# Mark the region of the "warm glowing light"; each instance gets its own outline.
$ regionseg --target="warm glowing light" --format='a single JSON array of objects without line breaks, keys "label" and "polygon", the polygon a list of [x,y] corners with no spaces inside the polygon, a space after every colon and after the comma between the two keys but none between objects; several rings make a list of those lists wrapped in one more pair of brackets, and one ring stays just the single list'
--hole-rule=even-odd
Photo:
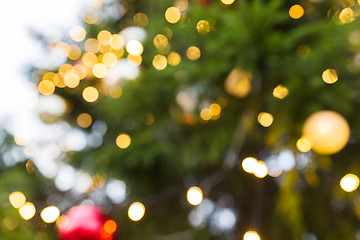
[{"label": "warm glowing light", "polygon": [[268,169],[266,163],[262,161],[258,161],[257,164],[257,165],[254,171],[254,175],[259,178],[263,178],[267,176],[268,172]]},{"label": "warm glowing light", "polygon": [[148,25],[149,19],[147,15],[143,13],[138,13],[136,14],[135,14],[133,18],[135,23],[140,27],[144,28],[145,27]]},{"label": "warm glowing light", "polygon": [[179,9],[175,7],[170,7],[166,10],[165,15],[165,17],[168,22],[173,24],[178,22],[179,21],[181,17],[181,13]]},{"label": "warm glowing light", "polygon": [[144,124],[149,126],[153,124],[155,120],[155,118],[153,114],[151,113],[146,113],[145,117]]},{"label": "warm glowing light", "polygon": [[71,44],[68,52],[68,58],[71,60],[75,60],[79,59],[81,55],[81,51],[80,47],[77,47],[79,46],[73,44],[72,46]]},{"label": "warm glowing light", "polygon": [[187,192],[187,199],[190,204],[195,206],[200,204],[202,202],[203,198],[203,194],[202,190],[198,187],[194,187],[196,186],[189,188]]},{"label": "warm glowing light", "polygon": [[136,66],[140,66],[142,62],[142,57],[140,56],[134,56],[129,54],[127,57],[127,60],[132,63],[136,65]]},{"label": "warm glowing light", "polygon": [[62,64],[59,68],[58,72],[63,78],[65,75],[65,74],[72,70],[73,66],[71,64],[65,63],[66,64]]},{"label": "warm glowing light", "polygon": [[93,66],[92,71],[93,75],[98,78],[102,78],[106,76],[107,72],[107,68],[105,64],[99,63],[98,63]]},{"label": "warm glowing light", "polygon": [[97,53],[99,50],[99,44],[98,40],[93,38],[90,38],[86,40],[84,46],[86,51],[92,53]]},{"label": "warm glowing light", "polygon": [[53,83],[56,84],[54,85],[60,88],[63,88],[67,86],[65,85],[63,77],[59,74],[55,74],[53,79]]},{"label": "warm glowing light", "polygon": [[199,48],[195,46],[192,46],[188,48],[186,52],[186,55],[189,60],[194,61],[199,59],[201,55],[201,52]]},{"label": "warm glowing light", "polygon": [[69,45],[67,43],[61,42],[57,42],[54,48],[54,50],[56,55],[63,57],[67,56],[69,49]]},{"label": "warm glowing light", "polygon": [[215,117],[219,115],[220,115],[221,111],[221,108],[219,104],[215,103],[214,103],[210,105],[209,109],[211,113],[212,116]]},{"label": "warm glowing light", "polygon": [[166,68],[167,64],[167,58],[164,56],[159,54],[155,56],[152,62],[154,68],[158,70],[162,70]]},{"label": "warm glowing light", "polygon": [[55,86],[54,83],[48,80],[45,80],[41,81],[38,85],[38,91],[43,95],[49,95],[53,94],[55,90]]},{"label": "warm glowing light", "polygon": [[339,17],[340,20],[343,24],[353,22],[355,19],[354,15],[355,16],[354,12],[351,8],[347,7],[349,8],[345,8],[340,12]]},{"label": "warm glowing light", "polygon": [[226,5],[232,5],[230,4],[234,3],[235,0],[221,0],[222,3]]},{"label": "warm glowing light", "polygon": [[136,56],[138,56],[142,54],[143,50],[143,45],[137,40],[130,40],[126,45],[126,51],[130,54]]},{"label": "warm glowing light", "polygon": [[88,102],[94,102],[98,99],[99,95],[99,94],[96,88],[92,87],[86,87],[83,91],[82,95],[84,100]]},{"label": "warm glowing light", "polygon": [[242,162],[242,167],[245,172],[250,173],[254,173],[256,168],[258,164],[258,160],[252,157],[249,157],[245,158]]},{"label": "warm glowing light", "polygon": [[213,116],[209,108],[205,108],[201,110],[200,115],[201,119],[205,120],[206,121],[210,120],[212,117]]},{"label": "warm glowing light", "polygon": [[80,82],[80,78],[79,77],[76,73],[76,72],[71,71],[67,73],[66,73],[64,77],[64,82],[66,86],[70,88],[74,88],[78,86]]},{"label": "warm glowing light", "polygon": [[116,230],[117,229],[117,225],[115,221],[113,220],[107,220],[104,224],[104,228],[103,226],[104,231],[110,234],[113,234]]},{"label": "warm glowing light", "polygon": [[298,150],[302,152],[306,152],[310,151],[312,147],[311,143],[307,138],[303,137],[301,138],[296,142],[296,146]]},{"label": "warm glowing light", "polygon": [[99,32],[97,38],[101,45],[108,46],[110,42],[110,38],[111,40],[112,35],[109,31],[105,30],[103,30]]},{"label": "warm glowing light", "polygon": [[165,35],[161,34],[159,34],[154,37],[153,42],[154,45],[160,53],[165,53],[169,51],[170,50],[170,46],[168,40],[168,39]]},{"label": "warm glowing light", "polygon": [[87,67],[90,68],[94,66],[97,62],[97,56],[93,53],[87,52],[89,53],[84,53],[81,59],[82,63]]},{"label": "warm glowing light", "polygon": [[346,145],[349,139],[350,135],[350,128],[345,118],[336,112],[332,111],[320,111],[310,115],[304,124],[303,131],[303,135],[311,142],[312,146],[312,150],[320,154],[333,154],[338,152],[342,150]]},{"label": "warm glowing light", "polygon": [[47,223],[51,223],[56,221],[59,217],[60,216],[60,212],[58,208],[54,206],[50,206],[45,208],[41,211],[40,215],[43,221]]},{"label": "warm glowing light", "polygon": [[110,47],[113,49],[118,50],[124,47],[124,41],[122,37],[118,34],[113,34],[110,39]]},{"label": "warm glowing light", "polygon": [[8,217],[5,217],[3,220],[4,225],[8,230],[12,231],[16,229],[19,224],[18,221]]},{"label": "warm glowing light", "polygon": [[131,143],[131,137],[127,134],[124,133],[119,135],[118,136],[116,139],[116,144],[119,148],[124,149],[125,149],[129,147]]},{"label": "warm glowing light", "polygon": [[14,140],[17,145],[22,146],[23,146],[27,145],[30,141],[30,136],[27,134],[23,132],[16,132],[14,136]]},{"label": "warm glowing light", "polygon": [[54,75],[55,77],[55,73],[51,72],[49,72],[45,73],[42,77],[42,80],[46,80],[53,81]]},{"label": "warm glowing light", "polygon": [[122,91],[121,87],[117,86],[114,86],[110,88],[109,91],[109,95],[114,98],[118,98],[122,95]]},{"label": "warm glowing light", "polygon": [[294,19],[298,19],[302,17],[303,16],[305,12],[303,7],[301,5],[295,4],[297,5],[293,5],[289,10],[289,13],[290,17]]},{"label": "warm glowing light", "polygon": [[98,21],[99,17],[99,15],[96,10],[97,9],[90,8],[86,10],[83,16],[83,19],[86,23],[90,24],[94,24]]},{"label": "warm glowing light", "polygon": [[356,190],[359,186],[359,179],[357,175],[351,174],[347,174],[341,179],[340,184],[341,188],[345,191],[348,192],[352,192]]},{"label": "warm glowing light", "polygon": [[255,231],[247,231],[244,235],[243,240],[261,240],[261,239],[257,232]]},{"label": "warm glowing light", "polygon": [[322,78],[325,83],[331,84],[335,83],[338,79],[338,77],[337,72],[333,69],[326,69],[322,74]]},{"label": "warm glowing light", "polygon": [[26,220],[28,220],[32,218],[35,214],[36,210],[34,205],[32,203],[28,202],[23,205],[23,206],[19,208],[19,213],[22,218]]},{"label": "warm glowing light", "polygon": [[233,70],[232,70],[228,76],[225,82],[225,90],[230,94],[238,98],[243,98],[247,96],[250,93],[251,89],[251,82],[252,76],[250,73],[240,70],[242,69],[237,68]]},{"label": "warm glowing light", "polygon": [[135,202],[131,204],[128,210],[128,214],[129,218],[133,221],[138,221],[142,219],[145,213],[145,208],[143,204],[139,202]]},{"label": "warm glowing light", "polygon": [[205,20],[199,20],[196,26],[197,31],[201,34],[205,34],[209,32],[210,30],[210,25],[209,21]]},{"label": "warm glowing light", "polygon": [[176,2],[175,0],[174,6],[180,10],[182,12],[187,10],[189,5],[189,1],[187,0],[177,0]]},{"label": "warm glowing light", "polygon": [[174,66],[178,65],[179,64],[181,60],[181,56],[178,53],[174,52],[170,52],[170,54],[168,56],[168,61],[169,65]]},{"label": "warm glowing light", "polygon": [[102,62],[108,67],[111,67],[115,65],[117,61],[117,56],[114,54],[110,52],[103,54]]},{"label": "warm glowing light", "polygon": [[280,85],[277,86],[273,91],[273,95],[274,97],[279,99],[283,99],[288,95],[289,91],[288,89],[280,84]]},{"label": "warm glowing light", "polygon": [[272,125],[273,121],[273,117],[270,113],[262,112],[258,115],[258,122],[264,127],[268,127]]},{"label": "warm glowing light", "polygon": [[74,73],[81,79],[84,79],[87,75],[88,72],[86,67],[81,64],[76,64],[73,69]]},{"label": "warm glowing light", "polygon": [[14,192],[10,194],[9,197],[10,204],[15,208],[19,208],[23,206],[25,204],[26,200],[26,198],[24,194],[20,192]]},{"label": "warm glowing light", "polygon": [[86,33],[85,29],[81,26],[74,26],[70,31],[70,35],[71,39],[72,39],[77,42],[80,42],[84,40],[86,36]]},{"label": "warm glowing light", "polygon": [[89,127],[92,123],[93,119],[92,119],[91,115],[90,115],[86,113],[81,113],[77,118],[77,123],[80,127],[85,128]]}]

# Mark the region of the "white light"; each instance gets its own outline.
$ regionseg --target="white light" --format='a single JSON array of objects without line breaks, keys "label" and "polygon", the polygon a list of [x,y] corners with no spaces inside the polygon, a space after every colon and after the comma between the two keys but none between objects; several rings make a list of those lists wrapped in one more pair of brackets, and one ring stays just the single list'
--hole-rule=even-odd
[{"label": "white light", "polygon": [[255,171],[258,164],[258,163],[257,159],[256,159],[252,157],[249,157],[245,158],[242,162],[242,167],[245,172],[250,173],[254,173],[254,171]]},{"label": "white light", "polygon": [[244,234],[244,238],[242,239],[247,240],[261,240],[260,237],[256,231],[248,231]]},{"label": "white light", "polygon": [[107,195],[113,203],[118,204],[122,203],[125,199],[126,195],[126,186],[124,182],[119,180],[110,180],[106,186],[106,193]]},{"label": "white light", "polygon": [[192,187],[188,189],[187,194],[187,198],[188,202],[192,205],[198,205],[202,202],[203,196],[202,190],[198,187]]},{"label": "white light", "polygon": [[54,206],[50,206],[43,209],[40,215],[44,222],[49,223],[55,222],[58,218],[60,216],[60,212],[58,208]]},{"label": "white light", "polygon": [[341,179],[340,184],[341,188],[345,191],[347,192],[351,192],[356,190],[359,186],[359,180],[358,176],[357,176],[353,174],[347,174]]},{"label": "white light", "polygon": [[145,208],[143,204],[139,202],[135,202],[131,204],[128,210],[128,214],[129,218],[133,221],[138,221],[142,219],[145,213]]}]

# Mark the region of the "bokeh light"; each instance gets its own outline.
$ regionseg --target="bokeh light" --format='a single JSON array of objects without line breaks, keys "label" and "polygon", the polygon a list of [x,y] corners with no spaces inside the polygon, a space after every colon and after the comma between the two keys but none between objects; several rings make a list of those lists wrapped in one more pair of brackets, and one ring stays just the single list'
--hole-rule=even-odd
[{"label": "bokeh light", "polygon": [[145,207],[142,203],[138,202],[135,202],[131,204],[128,210],[128,214],[129,218],[133,221],[138,221],[142,219],[145,213]]},{"label": "bokeh light", "polygon": [[255,231],[247,231],[244,235],[243,240],[261,240],[261,239],[257,232]]},{"label": "bokeh light", "polygon": [[351,174],[347,174],[341,179],[340,184],[341,188],[345,191],[348,192],[352,192],[356,190],[359,186],[359,177],[357,175],[353,174],[349,173]]},{"label": "bokeh light", "polygon": [[199,48],[195,46],[192,46],[187,49],[186,54],[187,58],[192,61],[195,61],[199,59],[201,55],[201,52]]},{"label": "bokeh light", "polygon": [[53,94],[55,90],[55,86],[54,83],[49,80],[45,80],[41,81],[38,85],[38,91],[43,95],[49,95]]},{"label": "bokeh light", "polygon": [[339,18],[342,24],[353,22],[355,19],[355,14],[353,10],[351,8],[347,7],[348,8],[344,8],[341,12],[340,11]]},{"label": "bokeh light", "polygon": [[136,40],[130,40],[126,45],[126,51],[130,54],[136,56],[138,56],[142,54],[143,50],[143,46],[140,41]]},{"label": "bokeh light", "polygon": [[84,47],[87,52],[93,53],[97,53],[99,50],[99,44],[98,40],[93,38],[90,38],[85,41]]},{"label": "bokeh light", "polygon": [[205,108],[201,110],[200,115],[201,119],[207,121],[211,119],[213,115],[212,114],[209,108]]},{"label": "bokeh light", "polygon": [[47,223],[51,223],[56,221],[59,217],[60,216],[60,212],[58,208],[55,206],[50,206],[45,208],[41,211],[40,215],[43,221]]},{"label": "bokeh light", "polygon": [[123,133],[119,135],[118,136],[116,139],[116,144],[119,148],[124,149],[128,148],[130,146],[131,142],[131,137],[127,134]]},{"label": "bokeh light", "polygon": [[299,151],[304,152],[309,152],[311,150],[312,146],[310,141],[305,137],[301,137],[296,143],[296,146]]},{"label": "bokeh light", "polygon": [[162,70],[166,68],[167,64],[167,58],[164,56],[159,54],[155,56],[152,62],[154,68],[158,70]]},{"label": "bokeh light", "polygon": [[108,67],[110,67],[114,66],[117,62],[117,56],[113,53],[109,52],[104,54],[102,60],[104,64]]},{"label": "bokeh light", "polygon": [[79,114],[76,120],[77,124],[81,127],[83,128],[87,128],[91,125],[93,120],[91,116],[87,113],[82,113],[80,114]]},{"label": "bokeh light", "polygon": [[236,1],[234,0],[221,0],[222,3],[226,5],[230,5],[234,3]]},{"label": "bokeh light", "polygon": [[272,125],[273,121],[273,117],[270,113],[262,112],[258,115],[258,120],[259,124],[263,126],[264,127],[268,127]]},{"label": "bokeh light", "polygon": [[165,15],[165,17],[168,22],[173,24],[178,22],[179,21],[181,17],[181,13],[179,9],[175,7],[170,7],[166,10]]},{"label": "bokeh light", "polygon": [[104,224],[103,228],[106,233],[111,234],[115,233],[115,232],[117,229],[117,225],[115,221],[110,219],[108,220],[104,223]]},{"label": "bokeh light", "polygon": [[250,173],[254,173],[258,163],[258,160],[255,158],[252,157],[249,157],[245,158],[242,162],[242,167],[245,172]]},{"label": "bokeh light", "polygon": [[23,206],[25,204],[26,200],[26,198],[24,194],[20,192],[14,192],[10,194],[9,197],[10,204],[15,208],[19,208]]},{"label": "bokeh light", "polygon": [[122,35],[117,34],[113,34],[110,39],[110,47],[113,49],[118,50],[124,47],[124,41],[122,37],[120,36]]},{"label": "bokeh light", "polygon": [[84,28],[81,26],[74,26],[70,31],[70,35],[71,39],[77,42],[80,42],[84,40],[86,36],[86,32]]},{"label": "bokeh light", "polygon": [[19,213],[21,217],[25,220],[29,220],[30,219],[34,216],[36,212],[36,208],[35,208],[34,204],[30,203],[31,202],[26,202],[23,206],[19,208]]},{"label": "bokeh light", "polygon": [[238,98],[243,98],[247,96],[250,93],[251,89],[251,85],[252,75],[248,72],[242,70],[238,68],[236,68],[232,70],[228,76],[225,81],[225,90],[230,94]]},{"label": "bokeh light", "polygon": [[338,80],[338,76],[336,71],[333,69],[326,69],[322,74],[322,78],[324,82],[328,84],[332,84],[336,82]]},{"label": "bokeh light", "polygon": [[180,54],[179,54],[175,52],[170,52],[168,56],[168,61],[169,65],[174,66],[178,65],[181,61],[181,58]]},{"label": "bokeh light", "polygon": [[187,199],[190,204],[195,206],[200,204],[202,202],[203,198],[203,193],[201,189],[201,188],[194,186],[190,188],[189,188],[187,192]]},{"label": "bokeh light", "polygon": [[205,20],[199,20],[196,26],[196,30],[201,34],[205,34],[209,32],[210,30],[210,25],[209,21]]},{"label": "bokeh light", "polygon": [[267,176],[268,172],[268,169],[266,163],[262,161],[258,161],[254,171],[254,175],[259,178],[263,178]]},{"label": "bokeh light", "polygon": [[293,5],[289,10],[289,13],[290,17],[294,19],[298,19],[302,17],[303,16],[305,12],[303,7],[301,5],[295,4],[297,5]]},{"label": "bokeh light", "polygon": [[110,40],[112,36],[112,35],[109,31],[105,30],[103,30],[99,32],[97,38],[100,44],[104,46],[108,46],[110,44]]},{"label": "bokeh light", "polygon": [[279,99],[283,99],[288,95],[289,91],[288,89],[280,84],[276,87],[275,88],[273,91],[273,95],[274,97]]},{"label": "bokeh light", "polygon": [[93,66],[92,71],[93,75],[98,78],[104,78],[106,76],[107,72],[107,67],[104,65],[106,64],[98,63]]},{"label": "bokeh light", "polygon": [[83,90],[82,95],[84,100],[88,102],[94,102],[98,99],[99,95],[99,94],[96,88],[89,86],[91,87],[87,87]]}]

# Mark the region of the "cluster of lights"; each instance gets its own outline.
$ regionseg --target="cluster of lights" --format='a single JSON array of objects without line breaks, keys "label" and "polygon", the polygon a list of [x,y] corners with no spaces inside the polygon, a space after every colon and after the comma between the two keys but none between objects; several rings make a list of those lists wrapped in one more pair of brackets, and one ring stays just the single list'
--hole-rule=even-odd
[{"label": "cluster of lights", "polygon": [[220,116],[221,110],[221,106],[219,104],[215,103],[213,103],[207,108],[203,108],[200,113],[200,116],[202,120],[206,121],[213,120],[217,120]]},{"label": "cluster of lights", "polygon": [[251,157],[246,157],[242,162],[242,167],[245,172],[252,174],[259,178],[263,178],[267,176],[268,172],[268,169],[266,163],[262,161],[260,161],[255,158]]},{"label": "cluster of lights", "polygon": [[[29,220],[34,217],[35,213],[36,213],[36,209],[33,203],[29,202],[26,202],[26,198],[24,194],[20,192],[14,192],[9,195],[9,199],[10,203],[14,208],[18,209],[20,216],[25,220]],[[50,223],[54,222],[59,218],[60,214],[60,212],[58,208],[54,206],[50,206],[45,208],[41,211],[40,215],[42,219],[45,223]]]}]

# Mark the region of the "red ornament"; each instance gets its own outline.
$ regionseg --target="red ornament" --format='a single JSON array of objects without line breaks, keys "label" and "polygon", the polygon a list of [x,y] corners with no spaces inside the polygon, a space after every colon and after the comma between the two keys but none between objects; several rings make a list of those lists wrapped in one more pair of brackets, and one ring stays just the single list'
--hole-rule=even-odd
[{"label": "red ornament", "polygon": [[116,223],[105,215],[103,211],[100,207],[89,205],[79,205],[81,206],[76,206],[70,209],[68,213],[59,220],[58,224],[59,232],[59,236],[61,240],[110,240],[114,239],[114,235],[116,231],[117,227]]}]

